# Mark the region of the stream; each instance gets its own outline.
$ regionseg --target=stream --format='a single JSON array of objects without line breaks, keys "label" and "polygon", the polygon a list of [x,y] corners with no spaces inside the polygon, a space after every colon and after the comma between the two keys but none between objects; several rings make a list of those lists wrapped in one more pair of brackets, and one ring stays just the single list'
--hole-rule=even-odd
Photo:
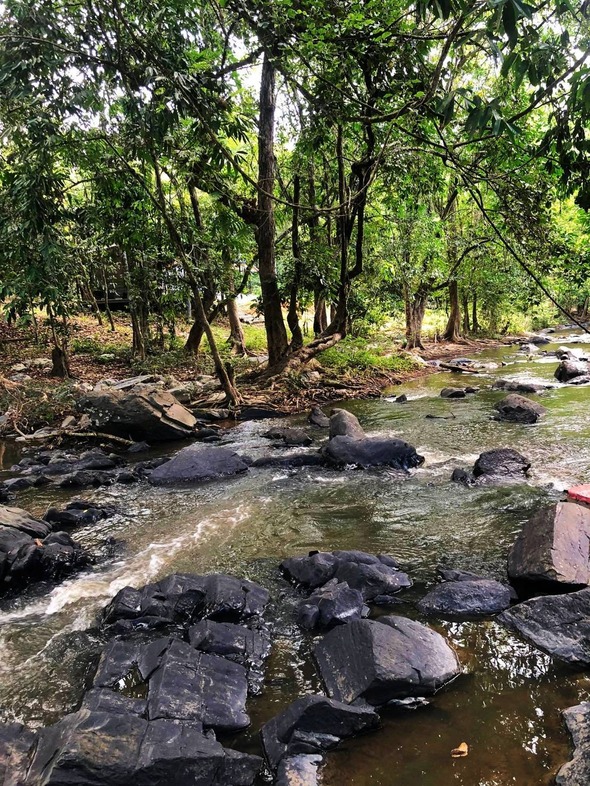
[{"label": "stream", "polygon": [[[488,389],[495,378],[552,383],[558,359],[541,355],[562,345],[574,347],[585,340],[566,330],[550,337],[552,341],[530,360],[516,346],[493,348],[477,355],[477,361],[499,364],[478,374],[437,373],[396,388],[391,395],[408,394],[407,404],[389,399],[345,402],[342,406],[355,413],[369,435],[398,436],[416,446],[426,463],[407,477],[391,470],[339,471],[310,467],[295,470],[257,469],[231,480],[189,488],[158,488],[143,484],[110,487],[84,494],[85,498],[117,504],[120,514],[73,533],[73,537],[94,550],[109,537],[121,543],[107,560],[53,588],[38,586],[0,604],[0,718],[36,725],[51,723],[76,708],[93,670],[101,641],[94,630],[99,610],[125,585],[139,586],[174,572],[229,572],[259,582],[270,590],[274,600],[268,615],[276,630],[263,693],[248,702],[253,725],[246,732],[219,739],[234,748],[260,753],[257,729],[298,695],[322,690],[309,654],[313,641],[295,626],[292,610],[299,595],[278,575],[280,559],[312,550],[356,549],[395,556],[414,580],[414,586],[400,595],[401,604],[388,611],[420,618],[413,604],[435,580],[435,568],[441,563],[505,579],[506,555],[523,523],[539,506],[560,498],[564,489],[590,480],[590,388],[559,385],[538,397],[549,412],[534,426],[492,421],[493,405],[507,393]],[[590,697],[590,675],[570,669],[528,645],[492,621],[434,623],[457,650],[465,673],[422,708],[382,711],[383,729],[348,742],[330,754],[321,780],[324,786],[539,786],[552,783],[557,769],[570,757],[570,742],[561,722],[561,710]],[[515,447],[533,464],[527,484],[471,488],[449,481],[454,466],[471,467],[479,453],[495,447]],[[276,421],[248,422],[227,431],[222,442],[254,457],[269,446],[260,435]],[[15,504],[41,515],[50,503],[80,496],[41,489],[20,495]],[[439,398],[443,386],[482,386],[478,394],[455,400]],[[449,752],[464,740],[471,747],[468,758],[452,759]],[[275,423],[307,426],[305,415]],[[4,468],[16,458],[6,445]],[[426,419],[428,413],[454,419]]]}]

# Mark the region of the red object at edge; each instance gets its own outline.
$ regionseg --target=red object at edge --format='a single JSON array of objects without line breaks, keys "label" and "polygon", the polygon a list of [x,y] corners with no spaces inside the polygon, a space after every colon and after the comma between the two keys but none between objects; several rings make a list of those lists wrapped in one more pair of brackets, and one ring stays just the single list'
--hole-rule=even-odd
[{"label": "red object at edge", "polygon": [[575,486],[569,489],[567,493],[569,498],[579,501],[590,504],[590,484],[585,484],[583,485]]}]

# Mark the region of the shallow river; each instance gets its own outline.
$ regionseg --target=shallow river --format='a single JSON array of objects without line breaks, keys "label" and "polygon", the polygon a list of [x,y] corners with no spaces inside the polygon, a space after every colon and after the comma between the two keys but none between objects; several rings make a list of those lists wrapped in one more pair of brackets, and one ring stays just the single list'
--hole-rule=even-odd
[{"label": "shallow river", "polygon": [[[39,587],[0,606],[0,717],[36,725],[51,722],[75,708],[94,667],[100,640],[91,630],[103,605],[125,584],[138,586],[174,571],[226,571],[267,585],[276,601],[270,612],[276,635],[263,695],[250,701],[251,730],[221,741],[238,748],[259,752],[257,728],[299,694],[321,689],[309,656],[311,640],[301,636],[291,617],[295,594],[277,574],[279,559],[313,549],[353,548],[391,554],[400,560],[416,582],[393,611],[416,616],[413,603],[435,579],[435,567],[442,563],[504,578],[506,554],[524,520],[539,506],[558,497],[571,484],[590,481],[590,387],[559,386],[541,395],[548,414],[537,426],[525,426],[491,421],[492,405],[506,394],[487,389],[496,377],[553,382],[556,358],[530,360],[514,346],[478,354],[478,361],[505,361],[506,366],[475,375],[435,374],[394,390],[411,399],[403,405],[387,400],[345,403],[369,433],[403,437],[427,458],[424,466],[405,478],[391,471],[331,471],[314,467],[290,471],[259,469],[229,482],[171,490],[144,486],[106,488],[93,493],[93,500],[117,502],[122,514],[74,534],[83,544],[96,549],[110,536],[124,543],[94,568],[52,589]],[[569,758],[569,741],[561,723],[560,710],[590,697],[590,674],[574,672],[525,644],[492,621],[441,624],[464,664],[464,674],[422,709],[383,712],[383,729],[347,743],[330,755],[322,777],[324,786],[535,786],[551,783],[559,765]],[[533,462],[529,483],[504,487],[471,489],[449,482],[454,466],[471,466],[479,453],[493,447],[515,447]],[[247,423],[229,431],[224,440],[253,457],[265,449],[259,435],[270,426],[266,423]],[[481,385],[483,390],[463,400],[440,399],[442,386]],[[18,504],[40,514],[56,498],[37,493],[19,496]],[[468,758],[452,759],[449,751],[464,740],[471,747]],[[559,334],[547,349],[579,342],[569,334]],[[455,416],[451,419],[425,419],[426,414]],[[13,460],[6,448],[4,467]]]}]

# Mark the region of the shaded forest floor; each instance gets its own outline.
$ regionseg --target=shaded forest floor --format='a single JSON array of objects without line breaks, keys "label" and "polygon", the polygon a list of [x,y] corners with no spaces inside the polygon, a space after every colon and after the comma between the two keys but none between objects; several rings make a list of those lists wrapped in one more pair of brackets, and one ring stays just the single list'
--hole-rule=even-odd
[{"label": "shaded forest floor", "polygon": [[[24,432],[53,423],[75,410],[75,401],[82,383],[93,385],[104,379],[118,381],[140,374],[158,375],[170,387],[201,383],[209,393],[200,396],[199,406],[220,406],[222,397],[215,389],[211,357],[206,342],[197,356],[186,354],[184,347],[189,324],[178,324],[175,336],[165,335],[163,346],[154,342],[150,353],[143,360],[133,357],[131,350],[132,335],[127,314],[115,315],[115,332],[106,324],[98,325],[93,317],[81,316],[72,319],[68,341],[72,381],[64,381],[50,377],[51,344],[49,326],[39,319],[36,334],[32,326],[14,328],[0,322],[0,417],[8,410]],[[232,363],[245,406],[266,407],[287,412],[301,411],[317,404],[346,399],[379,397],[387,389],[436,371],[424,361],[465,356],[503,342],[493,339],[469,339],[457,344],[425,340],[423,350],[413,353],[402,351],[403,332],[395,327],[377,331],[368,338],[351,336],[315,357],[303,366],[267,381],[260,378],[266,362],[264,325],[260,319],[243,326],[248,354],[245,358],[232,355],[227,340],[229,330],[226,322],[220,321],[213,326],[216,340],[225,359]],[[314,337],[308,334],[305,341],[311,341]]]}]

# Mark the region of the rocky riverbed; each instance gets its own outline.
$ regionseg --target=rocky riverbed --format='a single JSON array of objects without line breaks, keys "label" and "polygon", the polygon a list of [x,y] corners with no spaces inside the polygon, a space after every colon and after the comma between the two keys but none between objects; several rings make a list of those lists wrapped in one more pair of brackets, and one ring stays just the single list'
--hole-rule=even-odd
[{"label": "rocky riverbed", "polygon": [[[14,454],[4,477],[9,506],[23,507],[47,528],[46,539],[64,531],[93,563],[72,565],[61,573],[33,574],[24,582],[6,581],[0,624],[4,656],[0,671],[0,699],[5,723],[2,739],[13,746],[8,770],[25,772],[25,783],[63,783],[65,768],[93,754],[89,741],[125,739],[136,753],[111,761],[110,783],[156,783],[158,777],[182,784],[312,783],[393,786],[406,783],[518,786],[583,783],[588,762],[587,661],[587,557],[579,551],[587,529],[582,505],[563,501],[563,489],[590,479],[590,402],[586,387],[555,380],[561,345],[583,352],[584,344],[565,331],[534,352],[516,346],[458,362],[466,371],[433,375],[376,402],[349,403],[327,423],[318,413],[276,422],[251,422],[215,435],[214,444],[140,454],[110,453]],[[40,559],[46,547],[38,532],[26,533]],[[569,707],[566,720],[577,748],[571,764],[571,743],[561,713]],[[452,759],[451,750],[466,741],[469,755]],[[535,403],[501,402],[515,393]],[[542,591],[543,602],[527,599]]]}]

